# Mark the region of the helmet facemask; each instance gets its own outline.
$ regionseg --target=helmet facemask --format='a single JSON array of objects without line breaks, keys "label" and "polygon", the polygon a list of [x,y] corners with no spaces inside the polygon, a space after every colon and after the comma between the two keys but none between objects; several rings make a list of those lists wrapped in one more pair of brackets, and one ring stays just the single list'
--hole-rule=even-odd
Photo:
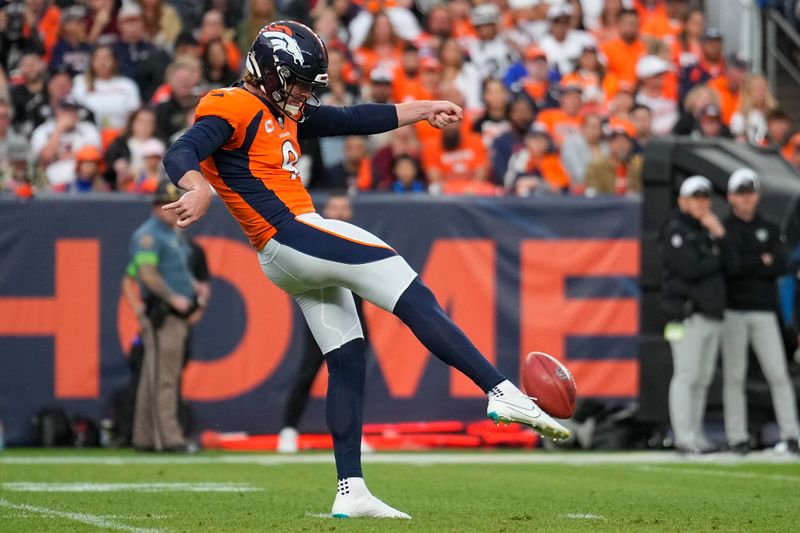
[{"label": "helmet facemask", "polygon": [[268,99],[272,101],[285,116],[297,122],[304,122],[322,105],[314,90],[327,87],[328,73],[318,75],[316,80],[309,80],[294,73],[289,67],[282,65],[262,73],[252,52],[247,57],[248,69],[254,76],[258,82],[258,87]]}]

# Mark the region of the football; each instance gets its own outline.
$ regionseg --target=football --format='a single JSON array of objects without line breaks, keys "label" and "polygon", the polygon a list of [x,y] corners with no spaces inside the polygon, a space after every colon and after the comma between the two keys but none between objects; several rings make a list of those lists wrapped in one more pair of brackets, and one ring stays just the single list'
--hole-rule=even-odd
[{"label": "football", "polygon": [[521,370],[521,385],[524,393],[536,399],[536,403],[549,415],[561,419],[570,418],[574,412],[576,397],[576,384],[570,371],[555,358],[542,352],[531,352],[524,359]]}]

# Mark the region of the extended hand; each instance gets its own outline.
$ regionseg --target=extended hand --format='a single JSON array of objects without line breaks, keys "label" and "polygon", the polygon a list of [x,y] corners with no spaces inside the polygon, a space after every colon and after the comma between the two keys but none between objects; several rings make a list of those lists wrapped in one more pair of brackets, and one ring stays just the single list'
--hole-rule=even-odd
[{"label": "extended hand", "polygon": [[212,199],[212,193],[207,185],[201,185],[188,191],[177,201],[163,206],[162,209],[169,210],[174,210],[178,216],[177,226],[184,229],[197,221],[206,213]]},{"label": "extended hand", "polygon": [[427,120],[430,125],[436,128],[441,129],[448,125],[459,121],[463,119],[463,110],[457,105],[448,101],[431,101],[427,116]]}]

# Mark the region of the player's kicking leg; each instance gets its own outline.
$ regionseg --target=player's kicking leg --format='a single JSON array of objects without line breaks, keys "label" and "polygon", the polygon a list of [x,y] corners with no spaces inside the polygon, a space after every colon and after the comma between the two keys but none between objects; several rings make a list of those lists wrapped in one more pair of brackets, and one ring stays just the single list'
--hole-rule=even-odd
[{"label": "player's kicking leg", "polygon": [[[295,222],[283,229],[277,238],[295,249],[283,257],[286,269],[302,278],[313,278],[322,272],[332,282],[346,287],[368,301],[398,316],[430,352],[447,364],[456,368],[467,376],[487,394],[489,399],[487,415],[496,422],[505,421],[525,424],[547,437],[561,439],[569,437],[569,431],[541,410],[533,399],[527,397],[491,365],[441,308],[434,296],[404,259],[385,243],[367,231],[343,221],[324,219],[315,214],[300,215]],[[308,256],[324,250],[326,257]]]},{"label": "player's kicking leg", "polygon": [[449,365],[456,368],[469,377],[488,395],[487,415],[496,423],[505,422],[515,422],[527,425],[544,436],[556,439],[567,439],[570,431],[540,409],[533,399],[526,396],[508,380],[500,374],[444,312],[431,292],[416,275],[392,308],[392,312],[403,321],[430,352]]}]

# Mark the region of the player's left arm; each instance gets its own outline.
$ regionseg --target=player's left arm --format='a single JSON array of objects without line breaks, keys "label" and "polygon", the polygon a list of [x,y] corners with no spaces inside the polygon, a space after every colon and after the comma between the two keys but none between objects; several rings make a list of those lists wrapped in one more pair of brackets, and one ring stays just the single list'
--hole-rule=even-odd
[{"label": "player's left arm", "polygon": [[441,128],[450,123],[463,119],[463,112],[459,106],[447,101],[417,101],[398,104],[364,104],[344,107],[330,106],[322,106],[308,119],[298,125],[298,138],[305,138],[353,135],[368,135],[381,133],[424,120],[436,128]]}]

